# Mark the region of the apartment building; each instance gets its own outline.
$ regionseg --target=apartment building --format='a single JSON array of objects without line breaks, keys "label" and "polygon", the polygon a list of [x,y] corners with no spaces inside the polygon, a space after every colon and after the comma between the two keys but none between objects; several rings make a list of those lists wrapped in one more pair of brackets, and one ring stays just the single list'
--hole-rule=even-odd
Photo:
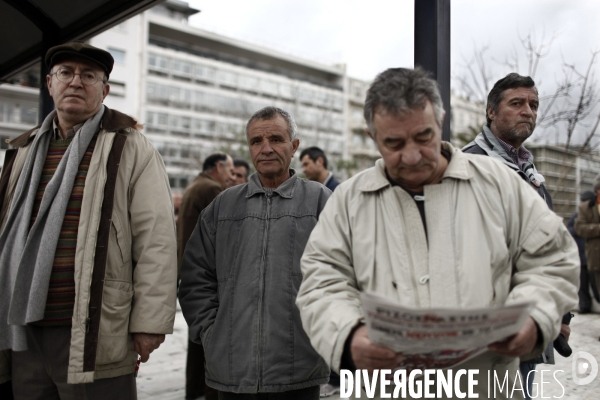
[{"label": "apartment building", "polygon": [[[92,45],[109,50],[116,61],[110,77],[111,91],[104,104],[135,117],[144,124],[144,132],[163,156],[172,188],[181,192],[200,170],[203,160],[212,152],[222,150],[239,157],[250,158],[246,149],[244,128],[245,122],[252,113],[265,106],[274,105],[290,112],[298,124],[302,148],[315,145],[324,149],[331,160],[331,167],[339,178],[344,179],[373,165],[380,156],[373,141],[366,134],[362,108],[370,82],[346,76],[345,66],[324,64],[188,25],[188,17],[200,12],[181,0],[168,0],[89,40]],[[17,75],[7,84],[0,85],[0,166],[7,146],[6,140],[36,126],[38,118],[39,70],[35,69]],[[470,132],[470,127],[479,127],[485,122],[485,112],[480,105],[454,95],[451,99],[451,127],[454,134]],[[556,204],[566,200],[564,214],[572,210],[580,185],[589,185],[589,176],[600,173],[600,164],[593,155],[572,162],[580,165],[567,175],[574,187],[569,194],[560,194]],[[535,159],[545,173],[546,160],[561,158],[549,152],[560,152],[559,148],[545,151],[542,145]],[[549,183],[553,181],[552,162],[548,161]],[[299,160],[291,165],[299,169]]]},{"label": "apartment building", "polygon": [[345,67],[327,65],[305,59],[187,25],[188,17],[198,12],[183,1],[169,0],[90,40],[91,45],[107,49],[115,59],[115,66],[110,78],[111,90],[105,104],[137,117],[145,126],[144,132],[163,156],[173,190],[181,190],[197,175],[204,158],[214,151],[225,150],[236,156],[248,157],[245,143],[245,123],[252,113],[265,106],[273,105],[290,112],[298,124],[302,148],[315,145],[323,148],[331,158],[334,170],[345,155],[346,132]]},{"label": "apartment building", "polygon": [[36,69],[18,75],[13,78],[10,83],[0,85],[0,169],[4,161],[4,155],[9,146],[7,142],[11,139],[19,135],[37,125],[38,119],[39,97],[39,73]]}]

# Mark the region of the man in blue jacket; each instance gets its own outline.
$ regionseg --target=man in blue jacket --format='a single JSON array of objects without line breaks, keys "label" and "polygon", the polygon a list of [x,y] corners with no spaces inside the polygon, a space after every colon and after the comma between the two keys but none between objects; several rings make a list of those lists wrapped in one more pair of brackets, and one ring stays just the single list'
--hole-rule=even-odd
[{"label": "man in blue jacket", "polygon": [[309,180],[316,181],[324,185],[333,192],[340,182],[338,181],[328,169],[328,160],[323,150],[318,147],[310,147],[303,150],[300,155],[300,159],[302,164],[303,172]]}]

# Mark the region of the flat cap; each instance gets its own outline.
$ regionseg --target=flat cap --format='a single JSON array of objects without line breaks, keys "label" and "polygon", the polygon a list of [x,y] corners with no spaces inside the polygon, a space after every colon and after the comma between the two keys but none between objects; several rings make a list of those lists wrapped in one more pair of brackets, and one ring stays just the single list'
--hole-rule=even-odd
[{"label": "flat cap", "polygon": [[50,69],[58,62],[73,58],[78,58],[93,62],[101,67],[105,72],[107,77],[108,77],[113,68],[114,60],[112,56],[109,52],[82,42],[70,42],[50,48],[46,54],[45,58],[45,62],[48,68]]}]

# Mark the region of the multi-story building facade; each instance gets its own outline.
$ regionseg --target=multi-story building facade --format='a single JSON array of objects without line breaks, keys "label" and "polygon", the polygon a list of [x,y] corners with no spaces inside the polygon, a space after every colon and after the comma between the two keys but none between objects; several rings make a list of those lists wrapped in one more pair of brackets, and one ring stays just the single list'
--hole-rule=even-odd
[{"label": "multi-story building facade", "polygon": [[[198,173],[205,157],[215,151],[224,150],[235,156],[250,158],[245,145],[244,123],[253,112],[265,106],[274,105],[289,111],[298,123],[302,148],[317,145],[325,150],[338,177],[345,178],[373,165],[379,154],[374,143],[365,132],[366,125],[363,116],[364,99],[370,82],[348,77],[343,66],[329,65],[301,58],[187,25],[188,17],[198,12],[183,1],[169,0],[130,19],[90,40],[90,44],[109,50],[116,61],[110,80],[111,90],[105,104],[140,119],[145,126],[144,131],[163,156],[173,190],[182,190]],[[600,170],[600,157],[591,155],[579,157],[572,151],[563,159],[561,147],[531,144],[538,168],[546,177],[549,190],[554,192],[556,211],[565,217],[574,212],[580,190],[591,187]],[[7,147],[7,140],[35,126],[38,119],[39,71],[33,70],[14,77],[9,84],[0,84],[0,167]],[[483,106],[453,95],[451,99],[451,127],[455,145],[460,134],[471,134],[486,121]],[[568,165],[573,166],[566,174],[563,169]]]},{"label": "multi-story building facade", "polygon": [[451,119],[450,126],[452,134],[452,141],[454,145],[461,147],[465,145],[473,139],[481,131],[482,127],[486,122],[486,117],[485,104],[478,102],[474,102],[463,97],[459,96],[452,92],[451,95]]},{"label": "multi-story building facade", "polygon": [[346,143],[348,156],[345,163],[346,169],[349,175],[373,166],[376,159],[380,158],[380,154],[377,150],[375,143],[366,133],[366,124],[363,111],[364,103],[370,82],[348,77],[347,80],[347,86],[346,91],[348,116],[346,125],[347,127],[347,141]]},{"label": "multi-story building facade", "polygon": [[314,145],[322,147],[331,158],[334,169],[345,156],[346,138],[345,67],[325,65],[286,54],[187,25],[187,18],[197,12],[182,1],[169,0],[90,40],[91,45],[107,49],[115,57],[115,66],[110,78],[111,92],[104,103],[138,118],[145,126],[144,131],[163,156],[173,189],[182,189],[196,176],[205,157],[214,151],[225,150],[236,156],[247,156],[245,141],[245,123],[252,113],[265,106],[274,105],[292,113],[299,127],[301,148]]},{"label": "multi-story building facade", "polygon": [[0,169],[4,161],[4,155],[9,146],[7,141],[30,129],[37,124],[38,120],[39,94],[39,79],[35,79],[35,75],[40,73],[36,71],[30,71],[14,78],[11,83],[0,85]]},{"label": "multi-story building facade", "polygon": [[567,151],[561,146],[528,142],[527,147],[534,156],[536,167],[546,180],[545,184],[552,197],[554,211],[566,220],[575,213],[580,202],[580,195],[583,191],[592,190],[596,180],[600,175],[600,157],[597,152],[591,152],[587,151],[581,152],[579,148],[574,148]]}]

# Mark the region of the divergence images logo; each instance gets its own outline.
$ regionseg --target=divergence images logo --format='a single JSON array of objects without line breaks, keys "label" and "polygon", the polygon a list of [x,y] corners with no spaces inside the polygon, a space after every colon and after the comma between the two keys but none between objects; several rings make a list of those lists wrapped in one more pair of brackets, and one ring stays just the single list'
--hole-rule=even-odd
[{"label": "divergence images logo", "polygon": [[578,385],[586,385],[590,383],[595,379],[598,374],[598,363],[594,357],[589,353],[584,351],[580,351],[575,353],[572,360],[572,375],[574,383]]}]

